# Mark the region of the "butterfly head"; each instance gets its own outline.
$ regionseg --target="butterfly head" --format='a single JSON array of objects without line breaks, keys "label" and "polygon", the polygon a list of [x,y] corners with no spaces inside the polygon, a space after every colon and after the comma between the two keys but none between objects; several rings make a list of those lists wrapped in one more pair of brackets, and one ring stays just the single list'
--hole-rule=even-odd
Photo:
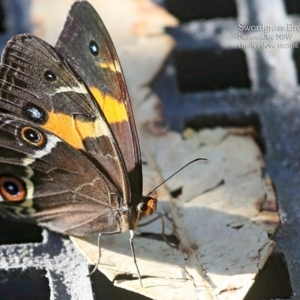
[{"label": "butterfly head", "polygon": [[130,206],[130,208],[123,209],[118,221],[120,230],[120,232],[126,232],[129,230],[135,229],[138,225],[139,222],[141,218],[152,215],[155,211],[157,206],[157,199],[149,196],[143,196],[142,201],[139,200],[139,203],[135,206]]},{"label": "butterfly head", "polygon": [[155,212],[157,205],[157,199],[149,196],[145,196],[142,201],[138,204],[136,208],[138,213],[137,221],[139,221],[142,217],[151,215]]}]

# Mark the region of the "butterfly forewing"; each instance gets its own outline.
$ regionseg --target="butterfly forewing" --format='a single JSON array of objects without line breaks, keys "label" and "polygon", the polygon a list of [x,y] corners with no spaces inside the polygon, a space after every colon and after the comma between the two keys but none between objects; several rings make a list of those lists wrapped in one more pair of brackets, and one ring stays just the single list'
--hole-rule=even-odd
[{"label": "butterfly forewing", "polygon": [[21,118],[34,122],[43,128],[50,131],[98,163],[97,165],[118,188],[123,200],[124,204],[128,205],[130,193],[126,168],[116,141],[113,136],[112,132],[102,113],[98,108],[90,92],[79,76],[54,48],[39,38],[27,34],[15,36],[8,44],[4,50],[2,58],[2,65],[0,70],[1,108],[8,113],[17,115]]},{"label": "butterfly forewing", "polygon": [[9,41],[3,52],[1,62],[0,84],[1,108],[6,110],[19,116],[24,116],[26,108],[30,106],[29,104],[39,106],[43,109],[71,115],[75,113],[91,118],[95,117],[95,107],[85,100],[87,92],[80,78],[73,73],[68,65],[64,62],[50,45],[43,41],[29,34],[17,35]]},{"label": "butterfly forewing", "polygon": [[[117,141],[126,165],[132,193],[141,196],[142,192],[142,179],[141,158],[138,138],[131,106],[125,81],[115,48],[109,34],[97,12],[88,2],[83,1],[74,3],[69,13],[66,23],[55,47],[67,60],[83,78],[95,97],[97,102],[104,114]],[[82,14],[83,9],[87,14]],[[81,27],[85,29],[83,34]],[[85,69],[81,66],[87,66]]]}]

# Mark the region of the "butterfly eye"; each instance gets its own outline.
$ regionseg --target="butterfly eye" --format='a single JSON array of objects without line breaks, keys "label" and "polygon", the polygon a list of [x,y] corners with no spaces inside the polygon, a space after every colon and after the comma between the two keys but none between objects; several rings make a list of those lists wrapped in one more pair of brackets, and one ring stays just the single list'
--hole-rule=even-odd
[{"label": "butterfly eye", "polygon": [[45,140],[46,140],[44,135],[35,129],[30,127],[26,127],[23,127],[21,131],[22,137],[24,140],[36,146],[42,146],[45,144]]},{"label": "butterfly eye", "polygon": [[0,194],[3,198],[5,200],[12,202],[16,202],[24,200],[26,195],[25,186],[23,182],[19,179],[14,177],[8,176],[2,176],[4,177],[0,177]]},{"label": "butterfly eye", "polygon": [[157,203],[157,199],[154,199],[149,197],[146,201],[147,202],[140,202],[137,207],[137,210],[147,216],[151,215],[156,209]]},{"label": "butterfly eye", "polygon": [[137,210],[140,212],[146,212],[147,210],[147,203],[143,202],[140,202],[137,206]]},{"label": "butterfly eye", "polygon": [[54,82],[57,78],[57,76],[52,71],[48,70],[44,71],[44,75],[43,73],[45,79],[50,82]]},{"label": "butterfly eye", "polygon": [[99,53],[99,47],[97,43],[95,42],[97,41],[92,41],[94,40],[90,41],[89,47],[90,51],[93,56],[97,56]]}]

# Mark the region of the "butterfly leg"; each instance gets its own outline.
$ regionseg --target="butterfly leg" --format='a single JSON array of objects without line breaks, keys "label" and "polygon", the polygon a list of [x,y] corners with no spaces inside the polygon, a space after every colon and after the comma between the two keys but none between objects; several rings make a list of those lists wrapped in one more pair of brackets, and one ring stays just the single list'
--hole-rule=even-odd
[{"label": "butterfly leg", "polygon": [[133,242],[134,235],[134,231],[133,230],[129,230],[130,236],[129,240],[130,244],[130,246],[134,262],[134,263],[136,267],[137,272],[139,279],[141,287],[143,287],[143,286],[140,273],[137,263],[136,258]]},{"label": "butterfly leg", "polygon": [[101,255],[101,238],[102,234],[100,232],[98,235],[98,258],[97,263],[96,263],[94,268],[93,269],[87,276],[88,277],[89,277],[93,274],[95,273],[98,268],[99,263],[100,265]]},{"label": "butterfly leg", "polygon": [[[151,220],[144,223],[138,225],[138,227],[143,227],[148,225],[154,222],[159,219],[161,220],[162,224],[162,230],[161,235],[166,244],[172,248],[177,248],[177,244],[174,244],[170,243],[166,235],[165,234],[165,226],[164,215],[159,213],[158,213],[156,217]],[[179,239],[176,233],[174,231],[173,235],[175,235],[178,240],[180,240]]]}]

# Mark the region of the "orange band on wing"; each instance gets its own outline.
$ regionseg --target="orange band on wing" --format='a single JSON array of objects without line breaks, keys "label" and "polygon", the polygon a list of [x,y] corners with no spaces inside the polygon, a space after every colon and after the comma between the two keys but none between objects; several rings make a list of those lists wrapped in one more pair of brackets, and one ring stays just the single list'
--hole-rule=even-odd
[{"label": "orange band on wing", "polygon": [[94,122],[84,122],[80,120],[74,118],[74,117],[60,113],[54,113],[52,112],[47,115],[49,116],[46,125],[45,123],[42,127],[53,133],[72,146],[77,149],[84,149],[83,142],[84,139],[90,137],[96,137],[97,130],[96,130]]},{"label": "orange band on wing", "polygon": [[127,113],[126,108],[123,102],[118,101],[117,99],[107,94],[105,95],[98,89],[95,87],[90,87],[90,89],[92,93],[102,110],[109,124],[117,123],[119,122],[128,121],[128,117]]},{"label": "orange band on wing", "polygon": [[107,68],[114,72],[120,72],[121,74],[121,68],[118,62],[116,61],[113,62],[115,63],[103,63],[105,62],[100,63],[100,67],[103,68]]}]

